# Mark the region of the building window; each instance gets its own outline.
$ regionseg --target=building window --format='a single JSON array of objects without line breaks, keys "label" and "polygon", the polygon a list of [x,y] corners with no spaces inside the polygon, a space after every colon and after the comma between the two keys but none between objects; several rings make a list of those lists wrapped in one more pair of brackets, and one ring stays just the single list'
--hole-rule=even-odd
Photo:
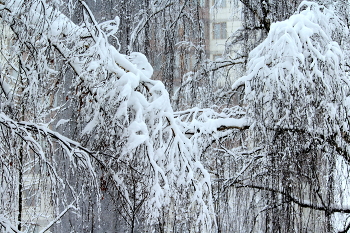
[{"label": "building window", "polygon": [[226,22],[222,23],[214,23],[213,26],[213,38],[216,39],[226,39],[227,37]]}]

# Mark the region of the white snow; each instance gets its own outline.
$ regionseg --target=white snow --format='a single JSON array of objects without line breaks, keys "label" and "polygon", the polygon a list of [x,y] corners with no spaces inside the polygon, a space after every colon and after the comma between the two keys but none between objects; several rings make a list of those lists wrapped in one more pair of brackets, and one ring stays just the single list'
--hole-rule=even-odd
[{"label": "white snow", "polygon": [[60,119],[57,123],[55,127],[57,128],[60,127],[60,126],[65,124],[69,122],[71,120],[69,119]]},{"label": "white snow", "polygon": [[151,78],[153,74],[153,68],[148,61],[147,57],[143,54],[138,52],[132,52],[128,58],[132,64],[135,64],[138,70],[142,73],[148,78]]}]

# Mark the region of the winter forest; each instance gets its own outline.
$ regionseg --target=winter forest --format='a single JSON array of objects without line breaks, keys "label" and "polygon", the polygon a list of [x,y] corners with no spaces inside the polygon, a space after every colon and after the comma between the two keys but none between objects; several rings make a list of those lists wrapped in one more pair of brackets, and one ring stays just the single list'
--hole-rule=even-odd
[{"label": "winter forest", "polygon": [[[344,0],[118,0],[0,0],[0,232],[155,232],[246,233],[250,232],[291,233],[350,232],[350,115],[350,1]],[[227,23],[213,24],[222,16],[220,12],[226,6],[229,17],[240,25],[232,32],[222,28]],[[213,38],[223,39],[221,54],[212,54]]]}]

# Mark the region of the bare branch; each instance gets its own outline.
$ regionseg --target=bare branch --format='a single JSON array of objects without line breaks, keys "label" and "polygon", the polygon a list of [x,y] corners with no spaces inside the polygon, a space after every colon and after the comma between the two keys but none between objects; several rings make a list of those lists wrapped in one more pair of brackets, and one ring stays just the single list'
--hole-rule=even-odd
[{"label": "bare branch", "polygon": [[350,208],[339,206],[326,206],[315,203],[312,203],[305,200],[302,200],[296,197],[289,193],[274,188],[255,185],[253,184],[233,184],[230,186],[234,186],[237,188],[250,188],[273,192],[280,194],[286,197],[292,202],[296,204],[301,207],[316,210],[323,211],[329,214],[340,213],[346,213],[350,214]]},{"label": "bare branch", "polygon": [[69,205],[68,205],[66,209],[65,209],[53,220],[43,229],[38,233],[43,233],[50,229],[52,226],[54,224],[62,218],[68,211],[68,210],[72,209],[76,210],[77,208],[74,206],[73,205],[75,201],[73,202]]}]

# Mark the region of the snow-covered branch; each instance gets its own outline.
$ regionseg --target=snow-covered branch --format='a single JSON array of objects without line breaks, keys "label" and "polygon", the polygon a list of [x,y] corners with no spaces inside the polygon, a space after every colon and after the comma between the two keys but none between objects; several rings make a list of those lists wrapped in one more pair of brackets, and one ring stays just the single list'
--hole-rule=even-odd
[{"label": "snow-covered branch", "polygon": [[77,209],[73,204],[73,203],[69,205],[53,220],[43,229],[38,233],[43,233],[49,230],[52,226],[54,224],[62,218],[64,214],[65,215],[70,209],[72,209],[76,210]]},{"label": "snow-covered branch", "polygon": [[2,215],[0,215],[0,225],[4,227],[6,231],[7,232],[11,232],[20,233],[22,232],[18,230],[17,227],[16,227],[7,219]]},{"label": "snow-covered branch", "polygon": [[17,122],[11,119],[7,116],[4,113],[0,112],[0,124],[8,128],[14,132],[18,135],[25,141],[36,143],[34,137],[31,137],[31,134],[39,134],[45,137],[49,137],[57,141],[66,149],[68,153],[77,154],[81,154],[82,152],[85,156],[89,156],[93,157],[103,165],[95,156],[97,152],[90,151],[90,150],[84,147],[78,142],[68,138],[50,129],[46,125],[40,124],[35,124],[35,123],[20,121],[22,122]]},{"label": "snow-covered branch", "polygon": [[244,111],[240,111],[238,110],[225,112],[225,109],[222,113],[218,113],[210,109],[204,109],[194,108],[186,110],[175,112],[174,116],[180,120],[183,128],[183,132],[190,137],[195,134],[212,134],[218,131],[223,131],[235,129],[240,130],[244,130],[249,129],[250,124],[248,119],[244,115]]}]

